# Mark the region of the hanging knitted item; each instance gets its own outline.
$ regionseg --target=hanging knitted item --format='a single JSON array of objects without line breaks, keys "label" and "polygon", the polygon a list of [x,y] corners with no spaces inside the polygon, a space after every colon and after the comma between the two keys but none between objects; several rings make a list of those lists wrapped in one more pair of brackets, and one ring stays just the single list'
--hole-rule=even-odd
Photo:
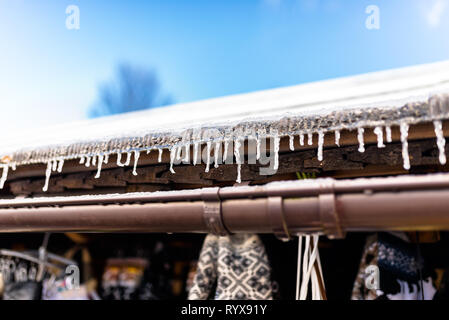
[{"label": "hanging knitted item", "polygon": [[[392,300],[431,300],[436,292],[432,277],[433,273],[426,265],[424,261],[420,261],[416,255],[416,248],[414,244],[408,242],[407,236],[402,233],[378,233],[367,238],[366,244],[360,265],[358,274],[355,280],[351,300],[373,300],[377,299]],[[367,269],[371,266],[376,266],[379,272],[377,284],[378,288],[374,288],[366,283],[369,279]],[[420,270],[423,281],[420,283]]]},{"label": "hanging knitted item", "polygon": [[188,296],[188,300],[204,300],[211,298],[218,300],[249,300],[272,299],[272,289],[270,277],[271,270],[265,249],[259,237],[254,234],[239,234],[221,237],[209,234],[205,240],[199,257],[196,275]]}]

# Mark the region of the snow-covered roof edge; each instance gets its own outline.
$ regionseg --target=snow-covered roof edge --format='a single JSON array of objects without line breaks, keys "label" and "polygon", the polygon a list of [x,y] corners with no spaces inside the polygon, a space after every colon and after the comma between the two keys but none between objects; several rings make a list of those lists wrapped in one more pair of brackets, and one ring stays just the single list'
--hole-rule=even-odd
[{"label": "snow-covered roof edge", "polygon": [[401,125],[449,118],[449,61],[436,63],[312,83],[170,106],[163,108],[154,109],[47,128],[37,132],[0,143],[0,157],[11,167],[33,163],[47,163],[70,159],[106,155],[116,153],[166,148],[170,149],[213,141],[240,140],[248,137],[263,138],[269,136],[297,135],[367,127]]}]

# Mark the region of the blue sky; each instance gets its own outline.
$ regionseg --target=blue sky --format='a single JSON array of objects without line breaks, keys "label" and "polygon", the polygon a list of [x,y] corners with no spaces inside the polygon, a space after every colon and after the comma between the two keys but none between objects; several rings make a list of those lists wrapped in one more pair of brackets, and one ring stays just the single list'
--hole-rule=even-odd
[{"label": "blue sky", "polygon": [[[86,0],[0,0],[0,109],[2,116],[2,130],[13,133],[22,129],[46,126],[55,122],[69,122],[85,118],[89,107],[96,101],[98,85],[111,78],[118,63],[125,62],[156,69],[165,92],[171,93],[176,103],[266,89],[367,72],[449,59],[449,0],[232,0],[220,1],[186,0],[142,1]],[[68,30],[65,25],[66,15],[65,10],[68,5],[77,5],[80,10],[80,30]],[[377,5],[380,10],[380,30],[367,30],[365,8],[370,5]]]}]

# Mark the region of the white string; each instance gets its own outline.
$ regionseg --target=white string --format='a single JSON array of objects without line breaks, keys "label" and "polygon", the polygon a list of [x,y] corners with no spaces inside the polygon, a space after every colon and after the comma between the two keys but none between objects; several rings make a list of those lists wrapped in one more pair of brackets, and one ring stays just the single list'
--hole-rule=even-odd
[{"label": "white string", "polygon": [[[297,272],[296,295],[296,300],[306,300],[308,295],[309,285],[311,289],[311,300],[323,300],[323,296],[320,287],[320,279],[323,279],[321,264],[318,249],[319,235],[298,235],[298,259]],[[304,248],[302,248],[302,238],[305,238]],[[302,276],[300,275],[302,270]]]},{"label": "white string", "polygon": [[[314,268],[314,263],[316,259],[317,245],[318,239],[313,239],[314,244],[316,241],[316,247],[315,245],[312,252],[312,248],[310,246],[310,241],[309,239],[309,244],[307,250],[309,252],[310,256],[308,256],[309,260],[308,260],[306,272],[303,276],[303,279],[301,287],[300,295],[300,299],[302,300],[306,300],[307,298],[308,289],[309,283],[311,280],[311,275],[312,271]],[[312,284],[312,289],[313,287],[313,282]],[[307,237],[310,239],[310,236]]]},{"label": "white string", "polygon": [[296,300],[299,300],[300,289],[301,271],[301,265],[302,247],[302,236],[299,236],[298,239],[298,253],[297,272],[296,293]]}]

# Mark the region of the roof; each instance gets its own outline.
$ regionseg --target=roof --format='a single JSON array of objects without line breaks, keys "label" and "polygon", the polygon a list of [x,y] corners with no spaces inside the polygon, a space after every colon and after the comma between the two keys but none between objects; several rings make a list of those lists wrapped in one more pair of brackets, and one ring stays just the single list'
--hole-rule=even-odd
[{"label": "roof", "polygon": [[54,160],[71,159],[104,154],[175,147],[197,143],[203,143],[211,140],[218,141],[242,139],[249,136],[263,137],[273,135],[281,136],[332,131],[367,127],[400,125],[405,122],[409,124],[449,118],[449,61],[436,63],[306,84],[181,104],[160,108],[68,124],[61,124],[36,131],[18,134],[12,139],[0,141],[0,155],[12,167],[33,163],[47,163]]}]

